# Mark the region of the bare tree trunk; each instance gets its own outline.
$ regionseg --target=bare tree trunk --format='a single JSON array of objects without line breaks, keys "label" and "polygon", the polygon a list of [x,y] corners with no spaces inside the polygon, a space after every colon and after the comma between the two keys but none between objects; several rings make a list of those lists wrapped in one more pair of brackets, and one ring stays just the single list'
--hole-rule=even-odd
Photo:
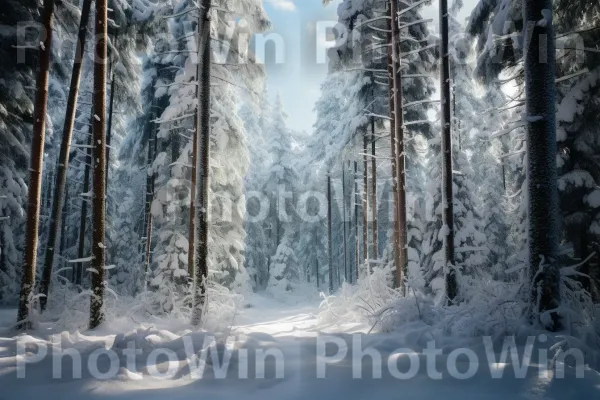
[{"label": "bare tree trunk", "polygon": [[449,55],[449,25],[448,4],[447,0],[440,0],[441,59],[441,102],[442,144],[441,148],[443,165],[442,170],[443,224],[445,277],[446,296],[449,304],[453,303],[458,291],[455,272],[453,194],[452,147],[451,116],[450,74]]},{"label": "bare tree trunk", "polygon": [[34,107],[34,118],[32,140],[30,173],[25,243],[22,280],[21,284],[17,329],[29,329],[32,324],[28,321],[31,296],[35,282],[35,274],[37,258],[41,185],[41,178],[43,171],[43,155],[45,139],[45,125],[47,110],[49,71],[52,48],[52,26],[55,0],[45,0],[42,15],[42,21],[46,34],[45,40],[40,44],[39,69],[36,82],[37,86]]},{"label": "bare tree trunk", "polygon": [[407,246],[405,172],[404,139],[402,104],[402,79],[399,67],[400,59],[398,40],[399,34],[398,9],[396,0],[390,0],[390,33],[388,37],[391,44],[390,48],[388,68],[390,87],[391,146],[392,158],[392,188],[394,199],[394,260],[396,269],[395,286],[404,290],[404,273],[407,263]]},{"label": "bare tree trunk", "polygon": [[198,140],[199,147],[198,152],[199,157],[197,167],[197,189],[196,199],[198,200],[196,220],[197,238],[198,242],[196,247],[195,266],[195,283],[192,316],[192,325],[200,325],[203,310],[207,300],[206,295],[207,290],[208,268],[208,218],[210,205],[209,201],[210,147],[210,130],[211,90],[210,86],[211,78],[211,54],[210,35],[211,21],[210,14],[211,0],[202,0],[201,14],[202,30],[201,49],[202,53],[201,62],[201,72],[199,78],[200,91],[199,114],[200,112],[198,134],[202,134],[202,140]]},{"label": "bare tree trunk", "polygon": [[[114,68],[115,61],[117,57],[116,53],[111,55],[110,69],[109,73],[111,82],[110,90],[109,103],[108,118],[106,146],[106,186],[108,189],[108,184],[110,168],[110,154],[112,138],[113,124],[113,116],[115,95],[116,83]],[[116,42],[118,38],[118,32],[115,36],[113,46],[116,52]]]},{"label": "bare tree trunk", "polygon": [[[82,197],[80,219],[78,246],[78,259],[83,259],[85,256],[85,246],[86,230],[88,206],[88,200],[86,197]],[[90,177],[90,166],[92,162],[92,151],[90,146],[87,150],[87,155],[84,162],[85,163],[83,183],[83,194],[88,193],[90,189],[89,185]],[[83,263],[75,263],[73,269],[74,281],[76,285],[81,285],[82,281],[84,265]],[[92,138],[90,134],[87,145],[92,146]],[[93,109],[92,107],[90,122],[93,120]]]},{"label": "bare tree trunk", "polygon": [[191,162],[192,168],[191,175],[190,206],[189,233],[188,238],[189,242],[188,253],[188,274],[189,278],[193,279],[195,270],[195,261],[194,263],[196,238],[195,237],[196,231],[195,227],[196,213],[196,197],[197,175],[198,140],[198,109],[194,116],[194,132]]},{"label": "bare tree trunk", "polygon": [[371,123],[371,154],[372,158],[371,163],[371,201],[372,223],[372,256],[376,261],[379,257],[378,248],[378,229],[377,214],[378,210],[377,203],[377,164],[376,153],[375,122],[373,117]]},{"label": "bare tree trunk", "polygon": [[328,172],[327,181],[327,190],[328,212],[328,254],[329,264],[328,268],[329,272],[329,289],[330,295],[334,290],[333,279],[334,281],[333,266],[332,241],[332,199],[331,176]]},{"label": "bare tree trunk", "polygon": [[358,226],[359,202],[358,179],[358,162],[354,160],[354,203],[355,241],[355,278],[354,283],[358,282],[360,261],[360,244]]},{"label": "bare tree trunk", "polygon": [[105,317],[103,306],[105,286],[104,282],[105,270],[105,244],[106,178],[106,73],[107,51],[107,0],[96,0],[96,22],[95,26],[96,40],[94,75],[94,102],[93,138],[94,154],[92,162],[93,168],[92,226],[92,264],[91,286],[92,292],[90,304],[90,329],[94,329],[102,323]]},{"label": "bare tree trunk", "polygon": [[346,164],[342,161],[342,194],[343,216],[343,241],[344,263],[344,277],[347,282],[351,282],[348,275],[348,266],[347,243],[347,227],[348,221],[347,215],[346,192]]},{"label": "bare tree trunk", "polygon": [[529,251],[530,298],[531,316],[534,321],[553,331],[559,329],[561,324],[557,310],[560,305],[560,273],[557,259],[559,240],[559,204],[557,184],[556,156],[557,152],[555,104],[556,95],[555,74],[555,48],[554,31],[552,23],[552,0],[523,0],[523,20],[525,24],[525,82],[527,134],[527,169],[529,233],[528,239]]},{"label": "bare tree trunk", "polygon": [[[65,199],[63,207],[63,214],[64,216],[61,221],[60,240],[60,248],[59,255],[63,256],[64,261],[64,256],[65,250],[67,246],[66,223],[67,216],[68,216],[70,211],[69,202],[69,188],[67,187],[65,191]],[[63,275],[64,277],[64,272]]]},{"label": "bare tree trunk", "polygon": [[151,206],[154,199],[155,185],[155,173],[149,174],[149,172],[157,155],[158,141],[157,133],[158,127],[156,126],[151,126],[151,136],[148,141],[147,160],[147,171],[146,194],[146,203],[145,207],[146,217],[145,232],[146,238],[144,252],[144,288],[146,287],[148,274],[150,269],[151,259],[151,253],[153,229],[153,218],[151,210]]},{"label": "bare tree trunk", "polygon": [[[194,118],[193,137],[191,168],[190,206],[188,249],[188,276],[193,281],[195,274],[196,230],[196,199],[198,167],[198,147],[200,102],[196,107]],[[195,99],[199,99],[200,85],[199,81],[201,73],[200,52],[198,52],[197,58],[196,83]],[[202,36],[202,20],[199,18],[197,22],[197,27],[198,41]]]},{"label": "bare tree trunk", "polygon": [[361,200],[362,198],[362,206],[363,224],[362,228],[363,232],[363,258],[367,274],[370,274],[369,251],[368,233],[369,213],[368,188],[368,143],[367,130],[365,129],[363,136],[363,183]]},{"label": "bare tree trunk", "polygon": [[52,274],[55,252],[56,242],[59,228],[63,217],[62,213],[67,180],[67,172],[69,165],[69,157],[78,98],[83,61],[83,55],[85,50],[86,36],[91,6],[91,0],[85,0],[82,6],[78,35],[76,46],[76,53],[72,71],[69,93],[68,97],[57,171],[56,182],[54,189],[49,231],[45,250],[44,267],[40,284],[40,292],[43,296],[39,299],[42,311],[45,310]]}]

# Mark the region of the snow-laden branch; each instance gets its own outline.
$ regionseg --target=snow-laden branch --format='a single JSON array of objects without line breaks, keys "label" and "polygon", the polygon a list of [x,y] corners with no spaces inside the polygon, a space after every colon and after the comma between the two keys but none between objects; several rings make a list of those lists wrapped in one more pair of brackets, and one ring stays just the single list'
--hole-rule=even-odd
[{"label": "snow-laden branch", "polygon": [[400,16],[413,9],[417,7],[430,1],[431,0],[422,0],[418,2],[417,2],[406,8],[399,11],[398,11],[397,15]]},{"label": "snow-laden branch", "polygon": [[363,25],[367,25],[373,22],[375,22],[381,20],[390,20],[391,18],[392,17],[385,15],[387,16],[381,16],[370,19],[356,25],[354,29],[357,29],[363,26]]},{"label": "snow-laden branch", "polygon": [[381,118],[382,119],[392,120],[393,119],[388,116],[372,113],[371,113],[364,115],[367,117]]},{"label": "snow-laden branch", "polygon": [[402,29],[410,27],[417,24],[428,23],[433,22],[433,19],[423,19],[402,25],[399,26],[399,29]]},{"label": "snow-laden branch", "polygon": [[431,103],[438,103],[442,100],[433,100],[427,99],[429,100],[423,100],[410,102],[403,104],[402,108],[404,109],[405,108],[417,105]]},{"label": "snow-laden branch", "polygon": [[92,256],[88,256],[90,257],[80,258],[81,259],[68,260],[68,263],[79,263],[90,262],[94,259],[93,258]]},{"label": "snow-laden branch", "polygon": [[561,77],[556,79],[555,83],[559,83],[565,81],[579,76],[585,74],[589,73],[589,72],[588,68],[584,68],[583,70],[572,74]]},{"label": "snow-laden branch", "polygon": [[432,44],[419,49],[416,49],[405,53],[401,53],[400,56],[402,57],[410,55],[419,53],[423,51],[438,47],[438,45],[436,44]]}]

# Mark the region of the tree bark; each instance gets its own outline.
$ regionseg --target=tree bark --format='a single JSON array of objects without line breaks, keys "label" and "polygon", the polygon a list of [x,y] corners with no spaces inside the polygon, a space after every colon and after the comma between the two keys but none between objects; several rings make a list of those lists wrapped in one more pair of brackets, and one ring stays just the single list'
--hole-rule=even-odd
[{"label": "tree bark", "polygon": [[348,269],[347,243],[347,215],[346,192],[346,164],[342,160],[342,194],[343,216],[343,241],[344,263],[344,277],[347,282],[349,282]]},{"label": "tree bark", "polygon": [[198,145],[198,109],[194,116],[194,129],[191,162],[192,168],[190,198],[190,208],[189,231],[188,264],[188,277],[193,280],[194,276],[195,262],[194,263],[196,241],[195,236],[196,202],[197,169]]},{"label": "tree bark", "polygon": [[[194,118],[192,154],[191,166],[192,164],[191,175],[190,200],[189,234],[188,257],[188,272],[189,278],[193,281],[195,273],[196,229],[195,225],[196,219],[196,203],[197,169],[199,125],[200,102],[196,106]],[[198,53],[198,63],[196,73],[196,84],[195,98],[199,100],[200,83],[199,82],[201,72],[200,53]],[[197,27],[198,41],[202,36],[202,20],[198,18]]]},{"label": "tree bark", "polygon": [[[113,124],[113,113],[114,109],[115,93],[116,83],[114,69],[115,60],[117,55],[115,54],[111,54],[110,71],[109,73],[111,82],[110,90],[109,103],[108,118],[106,146],[106,187],[108,188],[109,177],[110,167],[110,148],[112,140]],[[116,42],[118,38],[118,33],[116,33],[114,41],[115,41],[114,46],[116,52]]]},{"label": "tree bark", "polygon": [[402,104],[403,95],[402,88],[402,78],[399,66],[400,58],[398,40],[399,36],[398,9],[396,0],[390,0],[390,11],[391,15],[389,40],[391,44],[390,49],[388,70],[390,74],[390,100],[391,134],[392,170],[392,189],[394,197],[394,258],[396,270],[395,282],[396,288],[401,288],[405,292],[404,279],[404,273],[407,267],[406,187],[405,178],[404,134]]},{"label": "tree bark", "polygon": [[[80,219],[78,246],[78,259],[81,259],[85,257],[85,245],[86,231],[88,207],[88,200],[86,197],[82,197]],[[86,158],[84,159],[85,169],[84,167],[83,189],[83,193],[88,193],[90,190],[89,184],[90,178],[90,166],[92,163],[92,150],[88,146]],[[74,281],[76,285],[81,285],[82,281],[84,265],[83,263],[75,263],[73,269]],[[87,145],[91,147],[92,143],[91,134],[88,138]],[[90,124],[93,120],[93,107],[92,109],[90,119]]]},{"label": "tree bark", "polygon": [[197,167],[197,176],[196,198],[198,202],[196,219],[197,241],[195,261],[195,281],[192,318],[192,325],[199,326],[207,297],[208,261],[208,219],[210,205],[209,201],[210,147],[210,129],[211,91],[210,84],[211,78],[210,74],[211,68],[211,40],[210,35],[211,21],[210,14],[211,0],[202,0],[201,14],[202,30],[201,48],[202,52],[200,77],[199,82],[200,87],[199,110],[199,125],[198,134],[203,136],[198,140],[199,147],[198,152],[199,157]]},{"label": "tree bark", "polygon": [[560,304],[560,273],[557,260],[559,239],[559,204],[557,184],[556,156],[557,152],[555,104],[556,93],[555,76],[555,51],[554,30],[552,24],[552,0],[523,0],[523,18],[525,25],[525,83],[527,134],[527,168],[529,233],[528,237],[529,255],[530,296],[531,318],[552,332],[560,328],[560,319],[557,310]]},{"label": "tree bark", "polygon": [[50,61],[52,48],[52,26],[55,0],[45,0],[42,15],[42,23],[45,29],[46,35],[40,50],[39,67],[37,78],[37,87],[34,105],[34,116],[30,168],[30,173],[25,243],[22,279],[20,293],[17,329],[27,329],[31,327],[30,321],[28,321],[31,296],[35,282],[35,274],[37,259],[41,186],[41,178],[43,171],[43,156],[45,136]]},{"label": "tree bark", "polygon": [[[69,202],[69,188],[67,187],[65,191],[65,199],[63,207],[63,214],[64,216],[61,221],[60,240],[60,246],[59,255],[64,256],[65,251],[68,244],[67,242],[66,227],[66,220],[68,215],[70,211]],[[63,277],[65,274],[63,272]]]},{"label": "tree bark", "polygon": [[354,160],[354,211],[355,245],[355,276],[354,283],[358,282],[360,261],[360,243],[358,227],[359,202],[358,179],[358,162]]},{"label": "tree bark", "polygon": [[368,185],[368,143],[367,130],[365,129],[363,136],[363,183],[361,200],[362,198],[362,206],[363,224],[362,228],[363,232],[363,251],[364,269],[365,267],[368,275],[370,273],[369,252],[368,234],[369,212]]},{"label": "tree bark", "polygon": [[449,304],[453,303],[458,291],[455,270],[454,239],[453,191],[452,148],[451,109],[450,78],[449,51],[449,25],[448,4],[447,0],[440,0],[441,64],[441,73],[440,77],[441,87],[441,113],[442,135],[441,147],[442,157],[442,177],[443,231],[443,237],[445,272],[445,282],[446,294]]},{"label": "tree bark", "polygon": [[44,267],[40,284],[40,292],[43,296],[40,299],[41,310],[45,310],[50,287],[55,253],[56,242],[63,215],[63,205],[67,182],[67,173],[69,165],[69,157],[78,98],[83,62],[83,55],[85,50],[86,36],[91,6],[91,0],[84,0],[82,7],[76,49],[75,59],[73,65],[69,92],[67,103],[63,133],[60,149],[52,206],[49,229],[45,251]]},{"label": "tree bark", "polygon": [[334,290],[333,280],[334,282],[333,264],[332,241],[332,195],[331,180],[331,176],[328,172],[327,181],[327,190],[328,212],[328,254],[329,264],[328,268],[329,276],[329,291],[331,295]]},{"label": "tree bark", "polygon": [[371,201],[372,223],[372,256],[375,261],[379,258],[378,249],[378,227],[377,214],[378,210],[377,203],[377,168],[376,151],[375,128],[375,122],[374,117],[372,117],[371,124],[371,157],[372,155],[371,164]]},{"label": "tree bark", "polygon": [[[149,128],[151,130],[150,137],[148,141],[147,158],[146,200],[146,216],[145,231],[144,266],[144,289],[146,288],[148,275],[150,269],[151,259],[151,253],[153,229],[153,218],[151,210],[151,206],[154,199],[155,189],[155,173],[149,174],[157,155],[158,143],[158,139],[157,135],[158,127],[150,125]],[[153,121],[156,116],[153,106],[152,117]],[[155,123],[151,121],[151,125]]]},{"label": "tree bark", "polygon": [[91,245],[92,253],[92,280],[92,293],[90,303],[90,329],[96,328],[103,322],[105,317],[103,308],[105,285],[104,281],[105,271],[105,244],[106,178],[106,73],[107,51],[107,0],[96,0],[96,21],[95,26],[96,42],[94,72],[94,99],[93,106],[94,112],[93,127],[94,151],[92,163],[93,168],[92,226],[92,241]]}]

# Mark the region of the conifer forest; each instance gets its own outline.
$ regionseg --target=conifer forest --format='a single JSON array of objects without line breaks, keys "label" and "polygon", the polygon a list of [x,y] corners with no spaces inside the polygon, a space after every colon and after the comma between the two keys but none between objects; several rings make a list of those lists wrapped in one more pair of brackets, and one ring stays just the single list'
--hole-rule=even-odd
[{"label": "conifer forest", "polygon": [[600,1],[591,0],[0,0],[0,399],[328,399],[600,399]]}]

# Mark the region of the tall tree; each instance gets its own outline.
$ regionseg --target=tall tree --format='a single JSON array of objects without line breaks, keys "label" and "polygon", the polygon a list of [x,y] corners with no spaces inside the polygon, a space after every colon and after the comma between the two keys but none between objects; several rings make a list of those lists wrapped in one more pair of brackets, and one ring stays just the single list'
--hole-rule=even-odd
[{"label": "tall tree", "polygon": [[41,309],[45,309],[52,277],[52,272],[57,238],[60,225],[63,218],[63,206],[67,180],[67,172],[69,164],[69,156],[74,125],[81,75],[83,67],[83,56],[85,49],[86,36],[91,6],[91,0],[84,0],[82,7],[76,46],[76,53],[72,71],[64,123],[56,176],[49,227],[45,252],[44,264],[40,286],[40,293],[44,296],[40,298]]},{"label": "tall tree", "polygon": [[363,258],[366,277],[370,274],[369,247],[368,231],[369,219],[369,199],[368,176],[368,135],[366,127],[363,136],[363,147],[362,151],[363,159],[363,180],[361,200],[362,200],[363,232]]},{"label": "tall tree", "polygon": [[400,67],[400,48],[398,44],[399,30],[398,3],[394,0],[390,0],[390,32],[388,36],[390,42],[388,71],[389,75],[390,96],[391,136],[392,172],[392,187],[394,199],[394,265],[396,269],[396,275],[395,284],[397,288],[404,287],[404,272],[407,266],[408,258],[407,254],[406,197],[406,170],[404,143],[404,123],[402,79]]},{"label": "tall tree", "polygon": [[327,205],[328,209],[327,213],[328,235],[328,256],[329,288],[329,292],[333,294],[334,286],[334,269],[333,264],[332,241],[332,189],[331,176],[330,171],[327,175]]},{"label": "tall tree", "polygon": [[450,80],[449,18],[448,0],[440,0],[440,23],[441,41],[440,46],[441,66],[440,70],[441,98],[442,154],[442,200],[443,204],[442,211],[443,216],[444,258],[446,296],[451,305],[458,291],[456,282],[454,240],[454,210],[452,154],[452,138]]},{"label": "tall tree", "polygon": [[376,147],[375,124],[375,120],[373,117],[371,120],[371,207],[372,229],[372,256],[375,261],[379,258],[378,241],[378,225],[377,221],[378,215],[377,186],[377,158]]},{"label": "tall tree", "polygon": [[560,327],[558,309],[560,302],[560,274],[558,265],[559,207],[556,162],[557,147],[556,142],[556,126],[555,103],[556,96],[555,75],[555,45],[552,15],[552,0],[523,0],[523,20],[525,24],[525,86],[527,134],[527,177],[528,183],[529,251],[530,301],[532,317],[548,329],[555,330]]},{"label": "tall tree", "polygon": [[38,241],[41,183],[45,137],[48,91],[50,57],[52,49],[52,28],[55,0],[45,0],[42,15],[42,23],[45,30],[46,36],[40,46],[39,68],[36,83],[36,93],[34,107],[34,118],[31,157],[26,232],[26,243],[24,252],[23,271],[19,303],[19,310],[17,319],[19,328],[27,328],[31,325],[28,321],[31,296],[35,281]]},{"label": "tall tree", "polygon": [[104,279],[105,273],[105,225],[106,203],[106,72],[108,35],[107,26],[108,22],[107,15],[107,0],[96,0],[96,20],[95,25],[96,43],[94,63],[94,98],[93,107],[94,111],[93,128],[94,149],[92,162],[93,168],[92,226],[92,241],[91,245],[92,251],[92,293],[90,303],[90,328],[94,329],[102,323],[105,317],[103,308],[105,287]]},{"label": "tall tree", "polygon": [[211,21],[210,14],[211,0],[202,0],[200,15],[202,34],[200,38],[200,42],[198,62],[201,62],[199,75],[200,94],[198,111],[199,115],[198,121],[199,125],[195,132],[202,137],[197,142],[198,146],[196,163],[197,175],[196,199],[197,203],[196,208],[197,212],[195,225],[196,229],[195,266],[192,324],[196,326],[200,324],[204,307],[206,303],[206,298],[208,274],[208,218],[209,208],[210,136],[210,122],[211,90],[210,86],[211,78],[211,45],[210,41]]},{"label": "tall tree", "polygon": [[[90,133],[87,142],[86,156],[84,160],[83,191],[83,195],[81,199],[81,205],[79,221],[78,246],[77,258],[80,260],[84,259],[86,244],[86,230],[89,198],[86,196],[89,192],[90,176],[90,171],[92,163],[92,137]],[[82,281],[84,266],[83,262],[73,264],[73,280],[76,285],[81,285]],[[93,106],[88,124],[93,124]]]}]

